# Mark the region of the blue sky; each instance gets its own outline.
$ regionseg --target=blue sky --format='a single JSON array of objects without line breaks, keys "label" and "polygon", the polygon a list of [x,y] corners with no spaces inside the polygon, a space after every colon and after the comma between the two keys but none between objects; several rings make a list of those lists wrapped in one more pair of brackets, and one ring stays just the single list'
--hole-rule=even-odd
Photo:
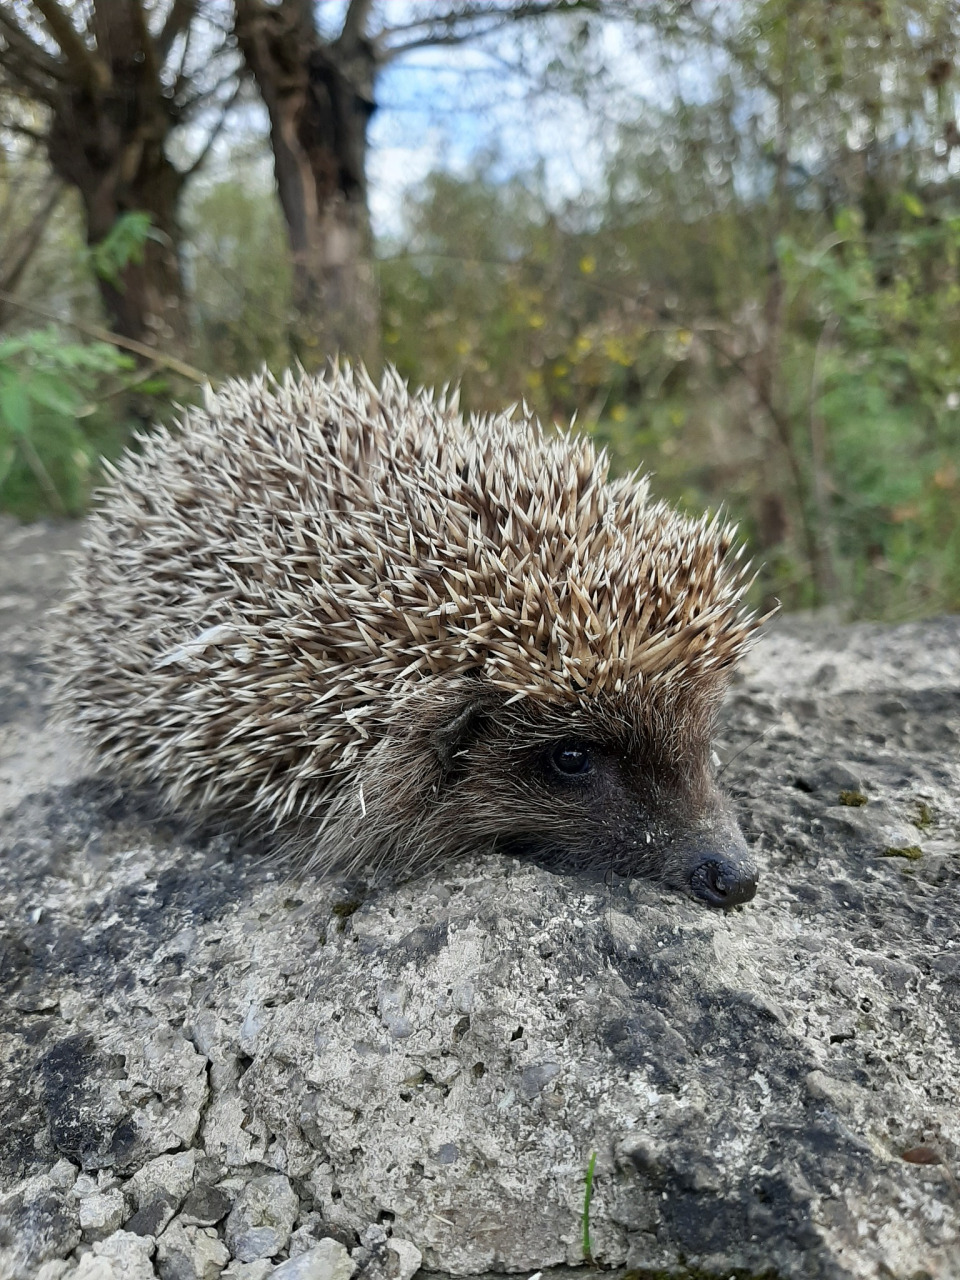
[{"label": "blue sky", "polygon": [[396,231],[401,224],[403,194],[437,167],[461,173],[469,169],[480,153],[495,154],[503,172],[529,170],[541,159],[547,166],[548,185],[560,202],[597,181],[602,169],[602,146],[587,112],[571,100],[541,99],[523,77],[506,71],[493,55],[474,46],[418,50],[384,72],[378,87],[380,107],[371,124],[369,167],[372,218],[378,234]]}]

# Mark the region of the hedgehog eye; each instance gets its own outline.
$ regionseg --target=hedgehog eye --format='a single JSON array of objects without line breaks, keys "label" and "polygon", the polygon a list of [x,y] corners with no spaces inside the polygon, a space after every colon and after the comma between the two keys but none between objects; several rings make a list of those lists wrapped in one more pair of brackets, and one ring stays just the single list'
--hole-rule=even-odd
[{"label": "hedgehog eye", "polygon": [[593,768],[593,762],[590,751],[584,745],[574,742],[561,742],[554,747],[549,758],[552,769],[558,774],[564,777],[578,777],[583,776],[591,772]]}]

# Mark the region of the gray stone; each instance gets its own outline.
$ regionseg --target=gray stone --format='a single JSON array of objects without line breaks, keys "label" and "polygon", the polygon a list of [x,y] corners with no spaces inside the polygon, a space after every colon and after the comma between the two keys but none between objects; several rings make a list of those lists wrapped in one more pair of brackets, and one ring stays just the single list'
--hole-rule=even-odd
[{"label": "gray stone", "polygon": [[0,1182],[0,1277],[25,1277],[42,1264],[66,1257],[81,1239],[79,1216],[75,1198],[71,1193],[77,1170],[67,1161],[58,1161],[52,1168],[7,1189]]},{"label": "gray stone", "polygon": [[405,1039],[413,1033],[414,1024],[404,1011],[407,995],[406,988],[401,984],[386,982],[381,984],[378,993],[378,1005],[381,1019],[395,1039]]},{"label": "gray stone", "polygon": [[422,1263],[422,1256],[419,1250],[409,1241],[393,1237],[387,1245],[388,1259],[388,1274],[392,1280],[410,1280],[420,1268]]},{"label": "gray stone", "polygon": [[273,1257],[285,1249],[290,1238],[299,1208],[299,1201],[287,1178],[279,1173],[252,1178],[240,1193],[226,1221],[225,1238],[233,1256],[242,1262],[251,1262],[257,1259]]},{"label": "gray stone", "polygon": [[79,1259],[76,1269],[67,1273],[66,1280],[157,1280],[151,1260],[154,1250],[154,1241],[125,1231],[117,1231],[105,1239],[94,1244],[92,1250]]},{"label": "gray stone", "polygon": [[[474,859],[412,882],[358,891],[172,826],[109,780],[62,783],[64,745],[44,723],[33,666],[40,611],[27,609],[0,650],[0,687],[16,688],[24,710],[0,728],[0,773],[10,804],[0,807],[0,916],[4,929],[4,979],[27,996],[0,1028],[0,1120],[12,1136],[0,1145],[0,1250],[14,1280],[70,1257],[69,1278],[119,1280],[119,1261],[103,1249],[118,1237],[146,1280],[154,1236],[115,1232],[78,1259],[79,1202],[117,1189],[84,1180],[71,1196],[78,1169],[120,1177],[133,1206],[160,1232],[181,1205],[166,1251],[213,1223],[186,1221],[224,1207],[189,1195],[204,1185],[236,1199],[225,1226],[232,1258],[223,1280],[264,1280],[293,1245],[292,1228],[363,1242],[353,1255],[367,1280],[402,1280],[419,1251],[425,1268],[466,1275],[580,1264],[586,1170],[596,1153],[589,1223],[596,1261],[652,1274],[775,1275],[781,1280],[955,1280],[960,1273],[960,1221],[951,1170],[960,1166],[960,965],[956,956],[960,905],[960,618],[892,628],[783,623],[750,656],[725,708],[717,750],[762,868],[758,897],[744,909],[715,915],[652,883],[608,884],[558,876],[510,859]],[[867,806],[836,804],[837,780],[858,782]],[[883,856],[887,833],[917,844],[921,857]],[[34,744],[26,773],[15,763],[20,739]]]},{"label": "gray stone", "polygon": [[191,1188],[197,1160],[197,1153],[194,1149],[161,1156],[146,1163],[131,1177],[125,1188],[138,1208],[153,1201],[159,1193],[166,1196],[179,1207]]},{"label": "gray stone", "polygon": [[361,1244],[353,1253],[353,1259],[365,1280],[408,1280],[420,1268],[422,1256],[419,1250],[408,1241],[388,1236],[385,1230],[377,1224],[370,1224],[361,1235]]},{"label": "gray stone", "polygon": [[181,1218],[184,1224],[211,1226],[222,1220],[229,1212],[233,1202],[231,1197],[219,1186],[200,1185],[193,1188],[188,1194],[183,1204]]},{"label": "gray stone", "polygon": [[175,1216],[190,1188],[198,1155],[194,1149],[158,1157],[145,1163],[126,1184],[125,1190],[136,1206],[136,1210],[125,1224],[126,1231],[143,1236],[159,1236]]},{"label": "gray stone", "polygon": [[293,1258],[316,1247],[319,1240],[329,1235],[321,1216],[316,1212],[301,1215],[297,1229],[292,1234],[287,1249],[289,1257]]},{"label": "gray stone", "polygon": [[185,1227],[180,1220],[175,1220],[166,1229],[157,1241],[156,1270],[160,1280],[216,1280],[230,1259],[230,1253],[215,1231],[209,1228],[190,1225]]},{"label": "gray stone", "polygon": [[862,772],[846,763],[838,761],[819,763],[814,769],[805,770],[797,776],[810,792],[821,792],[836,803],[841,793],[847,793],[851,795],[862,794],[864,786]]},{"label": "gray stone", "polygon": [[[543,1091],[546,1085],[560,1073],[562,1067],[557,1063],[538,1063],[525,1066],[521,1074],[521,1092],[525,1098],[531,1099]],[[453,1144],[449,1144],[455,1153],[456,1149]]]},{"label": "gray stone", "polygon": [[273,1274],[277,1280],[350,1280],[357,1268],[344,1246],[337,1241],[327,1238],[315,1243],[312,1248],[280,1264]]},{"label": "gray stone", "polygon": [[66,1273],[73,1270],[73,1264],[67,1260],[53,1260],[42,1264],[35,1274],[35,1280],[61,1280]]},{"label": "gray stone", "polygon": [[79,1207],[79,1223],[85,1239],[92,1241],[105,1238],[121,1227],[126,1216],[126,1202],[121,1191],[116,1189],[103,1193],[98,1191],[80,1198]]},{"label": "gray stone", "polygon": [[221,1273],[221,1280],[266,1280],[266,1277],[271,1276],[276,1269],[273,1263],[265,1259],[261,1259],[250,1263],[244,1263],[234,1260],[225,1271]]},{"label": "gray stone", "polygon": [[177,1200],[168,1193],[154,1189],[151,1199],[145,1201],[124,1224],[127,1231],[138,1236],[157,1237],[173,1219],[178,1206]]}]

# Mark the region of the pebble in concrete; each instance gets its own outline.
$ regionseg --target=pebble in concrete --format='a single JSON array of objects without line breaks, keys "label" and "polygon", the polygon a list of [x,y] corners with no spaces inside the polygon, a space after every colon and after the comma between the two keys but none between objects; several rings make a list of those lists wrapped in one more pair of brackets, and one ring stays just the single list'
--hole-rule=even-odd
[{"label": "pebble in concrete", "polygon": [[351,1280],[356,1268],[345,1247],[336,1240],[326,1238],[317,1242],[311,1249],[282,1263],[273,1274],[276,1280]]},{"label": "pebble in concrete", "polygon": [[290,1238],[299,1208],[299,1201],[287,1178],[278,1173],[254,1178],[244,1187],[227,1219],[225,1232],[227,1244],[233,1257],[243,1263],[273,1257],[285,1248]]},{"label": "pebble in concrete", "polygon": [[156,1269],[160,1280],[216,1280],[230,1258],[229,1252],[214,1230],[206,1227],[184,1226],[178,1219],[170,1224],[157,1243],[157,1260]]},{"label": "pebble in concrete", "polygon": [[104,1193],[96,1191],[79,1199],[79,1222],[85,1240],[90,1241],[102,1240],[120,1228],[127,1214],[126,1203],[122,1192],[117,1188]]}]

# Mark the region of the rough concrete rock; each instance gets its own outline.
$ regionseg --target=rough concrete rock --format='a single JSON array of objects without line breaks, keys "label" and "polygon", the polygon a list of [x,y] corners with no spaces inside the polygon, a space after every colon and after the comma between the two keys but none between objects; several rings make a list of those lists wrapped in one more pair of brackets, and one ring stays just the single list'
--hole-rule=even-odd
[{"label": "rough concrete rock", "polygon": [[[79,1224],[85,1240],[92,1241],[103,1239],[118,1230],[127,1217],[125,1196],[116,1188],[102,1193],[94,1184],[94,1189],[84,1195],[78,1195],[79,1203]],[[75,1195],[82,1178],[78,1178],[74,1189]]]},{"label": "rough concrete rock", "polygon": [[389,1236],[380,1225],[371,1225],[361,1235],[361,1246],[353,1251],[352,1258],[357,1270],[365,1280],[409,1280],[421,1266],[422,1256],[419,1250],[408,1241]]},{"label": "rough concrete rock", "polygon": [[[0,688],[14,691],[0,751],[7,809],[0,808],[0,1247],[9,1276],[32,1276],[69,1258],[68,1279],[120,1275],[110,1248],[128,1249],[139,1276],[158,1275],[165,1258],[141,1214],[154,1206],[156,1233],[212,1231],[230,1257],[223,1280],[262,1280],[286,1259],[299,1224],[346,1244],[360,1263],[407,1241],[430,1268],[465,1275],[582,1263],[586,1167],[597,1153],[588,1228],[596,1261],[674,1277],[748,1275],[818,1280],[960,1276],[960,930],[960,618],[892,628],[780,623],[750,660],[728,703],[718,752],[765,870],[756,901],[728,915],[710,913],[649,883],[589,883],[495,857],[392,888],[329,884],[154,815],[148,799],[87,778],[41,719],[35,637],[43,616],[24,604],[33,564],[10,617],[11,641],[0,653]],[[100,1173],[124,1194],[130,1219],[82,1257],[77,1175]],[[266,1182],[285,1205],[273,1253],[244,1263],[237,1223]],[[18,732],[33,742],[27,775],[10,765]]]},{"label": "rough concrete rock", "polygon": [[184,1225],[175,1219],[166,1229],[157,1241],[156,1268],[160,1280],[216,1280],[225,1266],[230,1260],[230,1251],[211,1228]]},{"label": "rough concrete rock", "polygon": [[[81,1235],[76,1200],[72,1193],[78,1171],[67,1159],[56,1160],[47,1172],[37,1173],[14,1185],[0,1181],[0,1277],[7,1270],[11,1275],[26,1274],[34,1267],[66,1257],[80,1241]],[[4,1074],[0,1071],[0,1089]]]},{"label": "rough concrete rock", "polygon": [[343,1245],[338,1241],[328,1238],[316,1242],[312,1247],[280,1264],[273,1274],[277,1280],[350,1280],[357,1268]]},{"label": "rough concrete rock", "polygon": [[268,1260],[261,1259],[252,1263],[244,1263],[234,1260],[222,1273],[222,1280],[264,1280],[275,1272],[277,1266]]},{"label": "rough concrete rock", "polygon": [[243,1189],[226,1220],[225,1235],[233,1256],[244,1263],[274,1257],[287,1247],[299,1209],[299,1200],[288,1179],[280,1173],[252,1178]]},{"label": "rough concrete rock", "polygon": [[114,1233],[103,1241],[94,1244],[92,1252],[83,1255],[75,1268],[64,1273],[63,1280],[153,1280],[156,1274],[151,1261],[155,1248],[153,1239],[121,1230]]}]

